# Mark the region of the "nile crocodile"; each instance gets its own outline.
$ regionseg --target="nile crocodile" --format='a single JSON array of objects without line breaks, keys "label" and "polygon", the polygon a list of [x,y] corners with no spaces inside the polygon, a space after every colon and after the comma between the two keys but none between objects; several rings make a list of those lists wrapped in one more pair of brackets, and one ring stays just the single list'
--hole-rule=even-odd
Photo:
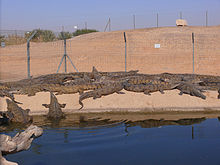
[{"label": "nile crocodile", "polygon": [[57,99],[53,93],[51,91],[50,93],[50,104],[42,104],[44,107],[49,108],[49,113],[48,111],[47,117],[50,119],[60,119],[64,117],[64,113],[62,112],[61,108],[65,108],[66,104],[59,104]]},{"label": "nile crocodile", "polygon": [[125,90],[135,92],[142,92],[147,95],[151,95],[149,94],[155,92],[159,91],[163,94],[164,94],[163,90],[171,90],[178,86],[178,84],[166,82],[156,80],[149,83],[143,84],[134,84],[126,83],[124,87]]},{"label": "nile crocodile", "polygon": [[7,105],[7,109],[9,109],[5,112],[4,112],[7,117],[9,120],[9,121],[13,122],[26,123],[24,124],[31,122],[32,122],[33,117],[29,115],[30,109],[27,109],[25,110],[18,106],[15,102],[8,99],[6,99]]},{"label": "nile crocodile", "polygon": [[108,82],[108,84],[106,84],[103,88],[95,89],[96,90],[86,92],[80,95],[79,99],[79,103],[81,106],[79,109],[79,110],[83,108],[83,104],[82,101],[88,98],[92,97],[93,99],[100,98],[103,96],[109,95],[114,93],[123,94],[125,93],[121,92],[120,92],[124,87],[124,82]]},{"label": "nile crocodile", "polygon": [[192,84],[184,82],[182,82],[175,88],[181,91],[180,92],[179,95],[182,95],[183,93],[185,94],[189,94],[189,95],[198,97],[203,99],[207,99],[205,98],[207,97],[200,92],[202,91],[197,88]]}]

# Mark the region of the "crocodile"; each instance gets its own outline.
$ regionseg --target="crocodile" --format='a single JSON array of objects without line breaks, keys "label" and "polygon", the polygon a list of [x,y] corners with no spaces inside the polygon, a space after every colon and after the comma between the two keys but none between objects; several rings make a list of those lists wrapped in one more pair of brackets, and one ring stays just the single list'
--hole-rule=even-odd
[{"label": "crocodile", "polygon": [[93,65],[92,73],[91,71],[92,77],[96,82],[100,82],[100,79],[111,80],[116,80],[129,77],[131,76],[135,76],[139,74],[136,73],[140,70],[133,70],[126,72],[122,71],[116,72],[99,72]]},{"label": "crocodile", "polygon": [[102,76],[94,66],[93,65],[92,74],[92,78],[97,81],[102,77]]},{"label": "crocodile", "polygon": [[65,84],[66,85],[52,84],[48,84],[34,85],[21,88],[19,90],[12,92],[15,94],[25,95],[32,96],[36,95],[36,93],[41,92],[47,92],[47,91],[51,92],[55,92],[56,95],[69,94],[73,94],[77,93],[81,94],[85,91],[88,90],[92,90],[101,88],[107,85],[109,83],[106,81],[98,83],[97,82],[93,82],[81,83],[75,84],[70,82]]},{"label": "crocodile", "polygon": [[201,82],[202,81],[199,77],[194,74],[177,74],[165,73],[161,73],[163,74],[158,74],[158,77],[161,77],[159,78],[165,81],[180,82],[186,82],[196,84]]},{"label": "crocodile", "polygon": [[159,79],[161,78],[154,75],[143,75],[141,76],[132,76],[128,78],[128,83],[131,84],[135,85],[142,84],[146,84],[150,83],[155,84],[159,84],[164,80]]},{"label": "crocodile", "polygon": [[176,88],[176,89],[180,90],[179,96],[180,95],[184,94],[182,93],[186,94],[190,94],[189,95],[198,97],[204,99],[206,99],[206,96],[202,94],[202,91],[194,86],[195,85],[186,82],[181,82]]},{"label": "crocodile", "polygon": [[64,82],[62,85],[67,86],[74,85],[78,85],[92,83],[95,81],[86,75],[82,78],[78,78]]},{"label": "crocodile", "polygon": [[218,91],[218,90],[220,87],[220,81],[218,82],[214,82],[205,80],[205,81],[200,82],[199,85],[199,86],[205,90],[214,90]]},{"label": "crocodile", "polygon": [[135,92],[142,92],[147,95],[151,95],[149,94],[155,92],[159,91],[163,94],[164,94],[164,90],[171,90],[177,87],[179,85],[175,83],[164,82],[156,80],[149,83],[143,84],[134,84],[126,83],[124,87],[125,90]]},{"label": "crocodile", "polygon": [[7,97],[11,99],[13,101],[18,104],[23,104],[19,102],[15,100],[15,99],[14,95],[7,90],[0,90],[0,97]]},{"label": "crocodile", "polygon": [[58,101],[55,95],[51,92],[50,93],[50,104],[43,104],[41,105],[47,108],[49,108],[49,113],[48,111],[47,117],[50,119],[59,119],[64,118],[64,114],[61,109],[61,108],[65,108],[66,104],[62,104],[58,103]]},{"label": "crocodile", "polygon": [[26,124],[30,122],[32,122],[33,119],[32,116],[29,115],[30,109],[27,109],[25,110],[18,106],[15,102],[8,99],[6,99],[7,105],[7,111],[5,113],[10,122],[17,122]]},{"label": "crocodile", "polygon": [[13,91],[13,94],[25,95],[32,96],[36,95],[36,93],[44,91],[58,91],[62,88],[61,85],[57,84],[33,84],[35,85],[26,86],[21,88],[16,91]]},{"label": "crocodile", "polygon": [[79,110],[83,108],[84,106],[82,102],[84,100],[88,98],[91,98],[92,96],[93,99],[100,98],[103,96],[106,96],[114,93],[123,94],[125,93],[120,91],[124,88],[124,82],[108,82],[108,84],[107,84],[102,88],[97,89],[90,91],[84,93],[80,95],[79,99],[79,103],[81,106],[79,109]]}]

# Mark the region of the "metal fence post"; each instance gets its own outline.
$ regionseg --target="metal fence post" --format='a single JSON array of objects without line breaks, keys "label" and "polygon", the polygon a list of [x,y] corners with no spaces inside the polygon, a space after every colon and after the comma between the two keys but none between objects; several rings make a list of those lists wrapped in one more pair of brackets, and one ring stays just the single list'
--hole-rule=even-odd
[{"label": "metal fence post", "polygon": [[127,69],[127,46],[126,35],[124,31],[124,35],[125,47],[125,73]]},{"label": "metal fence post", "polygon": [[65,62],[64,60],[65,64],[65,74],[67,71],[67,66],[66,55],[67,57],[66,50],[66,38],[64,38],[64,58]]},{"label": "metal fence post", "polygon": [[31,78],[30,73],[30,41],[34,36],[37,32],[38,31],[34,31],[31,36],[27,39],[27,66],[28,78]]},{"label": "metal fence post", "polygon": [[133,15],[133,21],[134,29],[136,29],[136,22],[135,15]]},{"label": "metal fence post", "polygon": [[206,28],[208,25],[208,11],[206,11]]},{"label": "metal fence post", "polygon": [[193,50],[193,73],[194,75],[194,70],[195,72],[194,67],[194,33],[192,33],[192,38]]},{"label": "metal fence post", "polygon": [[159,14],[157,12],[157,27],[159,27]]},{"label": "metal fence post", "polygon": [[66,50],[66,38],[64,32],[61,32],[61,35],[64,41],[64,55],[62,57],[57,70],[56,73],[58,73],[62,64],[64,58],[65,72],[66,74],[67,72],[67,58],[70,60],[71,64],[76,71],[78,72],[77,68],[75,66],[69,56],[67,55]]}]

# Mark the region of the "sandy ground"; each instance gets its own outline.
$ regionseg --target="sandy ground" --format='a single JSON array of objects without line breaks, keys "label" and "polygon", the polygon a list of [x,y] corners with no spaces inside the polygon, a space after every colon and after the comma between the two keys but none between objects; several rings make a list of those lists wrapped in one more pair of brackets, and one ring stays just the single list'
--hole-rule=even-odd
[{"label": "sandy ground", "polygon": [[[126,31],[127,39],[127,70],[140,70],[141,73],[150,73],[152,74],[165,72],[176,73],[192,73],[192,45],[191,36],[193,31],[195,35],[195,73],[200,74],[220,75],[220,26],[213,27],[183,27],[185,28],[172,27],[141,29]],[[220,100],[217,99],[217,92],[213,91],[206,92],[207,99],[205,100],[187,95],[179,96],[177,90],[166,91],[164,95],[157,92],[149,96],[139,93],[126,92],[125,96],[115,94],[101,98],[96,100],[88,99],[84,101],[84,108],[80,111],[78,111],[79,106],[78,101],[79,94],[57,96],[60,103],[66,103],[67,105],[64,111],[73,113],[117,111],[145,111],[149,112],[154,111],[199,111],[220,110]],[[102,32],[89,34],[73,38],[67,41],[67,53],[79,71],[91,71],[93,65],[100,71],[124,71],[124,48],[123,31],[117,31],[115,32]],[[63,42],[61,41],[46,43],[31,43],[31,75],[36,76],[46,74],[55,73],[57,69],[63,53]],[[10,81],[22,79],[27,77],[26,44],[22,45],[8,46],[4,48],[0,48],[0,81]],[[30,109],[32,114],[44,114],[48,111],[41,105],[49,102],[49,93],[38,93],[36,96],[30,97],[19,95],[15,96],[16,100],[24,103],[20,107]],[[0,110],[6,110],[6,105],[5,98],[0,98]],[[69,72],[75,71],[67,60],[68,64],[67,68]],[[161,49],[155,49],[153,45],[157,43],[161,44]],[[62,65],[60,72],[64,72],[64,66]]]},{"label": "sandy ground", "polygon": [[[136,93],[125,91],[124,90],[125,94],[114,94],[107,96],[94,100],[91,98],[83,101],[85,107],[81,110],[77,110],[81,107],[78,102],[79,96],[78,94],[70,95],[61,95],[57,96],[59,103],[63,104],[64,103],[68,105],[64,108],[64,112],[71,113],[86,113],[90,112],[94,113],[105,112],[163,112],[172,112],[183,111],[187,112],[200,111],[205,111],[209,112],[216,111],[220,111],[220,101],[217,97],[217,91],[209,91],[205,92],[207,99],[205,100],[195,97],[187,95],[178,95],[179,91],[177,90],[172,91],[165,91],[165,95],[158,92],[152,93],[151,96],[145,95],[141,93]],[[23,103],[21,107],[25,109],[30,109],[33,115],[45,114],[49,111],[41,105],[44,104],[49,104],[50,100],[50,94],[47,92],[41,92],[31,97],[20,95],[15,95],[16,100]],[[0,110],[7,110],[5,98],[0,99]]]}]

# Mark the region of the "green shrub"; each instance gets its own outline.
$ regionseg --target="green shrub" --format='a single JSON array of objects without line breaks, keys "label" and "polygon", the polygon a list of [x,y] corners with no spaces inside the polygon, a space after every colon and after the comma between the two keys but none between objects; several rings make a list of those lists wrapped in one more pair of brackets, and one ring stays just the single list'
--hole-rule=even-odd
[{"label": "green shrub", "polygon": [[5,45],[9,46],[7,45],[17,45],[26,43],[26,39],[23,37],[16,35],[8,35],[8,36],[4,38],[5,44]]},{"label": "green shrub", "polygon": [[34,31],[38,31],[37,32],[33,38],[32,37],[32,41],[39,42],[47,42],[54,41],[56,38],[55,34],[50,30],[46,30],[36,29],[30,32],[25,34],[25,38],[27,39],[32,35]]},{"label": "green shrub", "polygon": [[45,42],[54,41],[56,37],[54,33],[52,31],[48,30],[43,30],[42,34],[43,38],[44,43]]},{"label": "green shrub", "polygon": [[5,40],[5,36],[4,35],[0,35],[0,42],[4,42]]},{"label": "green shrub", "polygon": [[99,32],[97,30],[93,29],[80,29],[76,30],[73,34],[73,36],[78,36],[84,34],[95,32]]},{"label": "green shrub", "polygon": [[[72,38],[72,35],[73,37],[72,33],[68,32],[62,32],[58,35],[58,39],[60,40],[64,39],[63,38],[64,35],[65,40],[66,39]],[[63,33],[63,36],[62,35],[61,33]]]}]

